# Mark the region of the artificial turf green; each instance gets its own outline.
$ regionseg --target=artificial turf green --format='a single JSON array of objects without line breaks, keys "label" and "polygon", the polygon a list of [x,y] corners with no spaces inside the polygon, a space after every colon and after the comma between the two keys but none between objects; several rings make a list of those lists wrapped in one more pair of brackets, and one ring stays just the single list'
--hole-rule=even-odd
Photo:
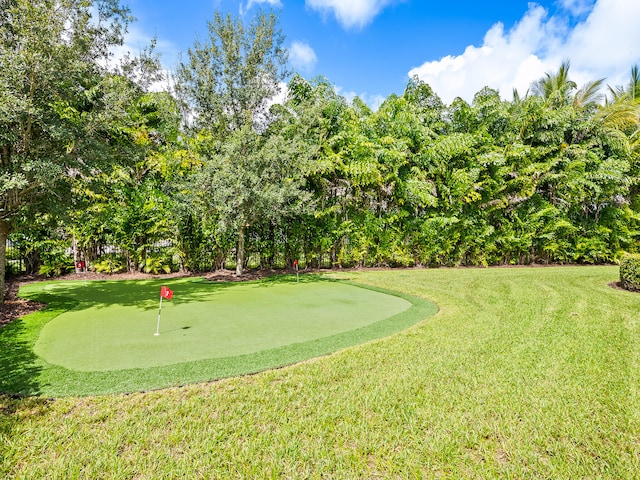
[{"label": "artificial turf green", "polygon": [[[0,381],[0,390],[11,393],[52,396],[85,395],[145,390],[210,380],[282,366],[394,333],[434,313],[437,309],[432,303],[413,297],[315,277],[306,277],[298,284],[292,277],[283,276],[264,281],[244,283],[213,283],[198,279],[171,280],[168,284],[174,291],[173,301],[163,301],[159,336],[155,336],[161,281],[57,282],[31,285],[20,291],[22,295],[49,303],[49,309],[23,319],[0,332],[0,342],[14,345],[0,356],[0,370],[6,373]],[[17,355],[28,361],[14,361]]]}]

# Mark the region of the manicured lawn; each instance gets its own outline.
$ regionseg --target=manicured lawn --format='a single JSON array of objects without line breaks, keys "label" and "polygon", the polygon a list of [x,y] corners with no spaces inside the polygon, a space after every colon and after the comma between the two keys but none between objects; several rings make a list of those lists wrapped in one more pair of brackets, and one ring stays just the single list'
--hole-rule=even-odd
[{"label": "manicured lawn", "polygon": [[50,400],[38,398],[14,399],[0,396],[0,476],[11,478],[536,478],[640,478],[640,362],[640,295],[610,288],[607,284],[617,279],[617,267],[369,271],[343,274],[354,281],[434,300],[440,308],[437,314],[402,332],[295,365],[250,376],[145,393]]},{"label": "manicured lawn", "polygon": [[156,336],[159,296],[162,281],[58,282],[30,284],[21,291],[22,295],[49,303],[49,310],[27,317],[0,331],[0,341],[9,347],[0,351],[0,392],[54,396],[99,394],[139,391],[211,380],[283,366],[397,332],[436,312],[435,304],[413,297],[389,293],[307,275],[299,283],[291,276],[277,276],[264,281],[241,283],[214,283],[199,279],[174,279],[167,282],[174,292],[172,301],[163,301],[160,334]]}]

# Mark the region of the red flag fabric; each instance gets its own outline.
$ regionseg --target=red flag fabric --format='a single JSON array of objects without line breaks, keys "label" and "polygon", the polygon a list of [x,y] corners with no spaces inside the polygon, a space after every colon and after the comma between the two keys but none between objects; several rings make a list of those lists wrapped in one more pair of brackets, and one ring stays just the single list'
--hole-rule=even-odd
[{"label": "red flag fabric", "polygon": [[165,299],[169,300],[172,298],[173,292],[172,290],[165,286],[162,286],[161,289],[161,294],[160,292],[161,297],[165,298]]},{"label": "red flag fabric", "polygon": [[295,268],[296,267],[298,266],[298,260],[294,260],[293,264]]}]

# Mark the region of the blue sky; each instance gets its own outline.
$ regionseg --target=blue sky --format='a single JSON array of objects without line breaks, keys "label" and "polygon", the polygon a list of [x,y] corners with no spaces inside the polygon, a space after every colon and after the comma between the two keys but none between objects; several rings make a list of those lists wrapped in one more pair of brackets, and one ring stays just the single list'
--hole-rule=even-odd
[{"label": "blue sky", "polygon": [[239,16],[248,22],[259,8],[278,11],[292,68],[307,78],[323,74],[347,99],[357,95],[374,107],[392,93],[401,94],[411,75],[417,75],[432,86],[447,104],[458,95],[468,101],[485,85],[498,89],[504,98],[510,99],[514,87],[524,94],[528,86],[546,72],[555,72],[563,59],[571,59],[571,77],[579,84],[605,76],[609,85],[619,85],[627,80],[632,65],[640,63],[640,29],[637,24],[640,13],[640,0],[540,0],[534,3],[527,0],[479,1],[401,0],[185,0],[178,2],[167,0],[124,0],[136,19],[126,40],[126,47],[134,53],[156,35],[164,66],[170,70],[198,36],[203,40],[206,35],[206,24],[216,9]]}]

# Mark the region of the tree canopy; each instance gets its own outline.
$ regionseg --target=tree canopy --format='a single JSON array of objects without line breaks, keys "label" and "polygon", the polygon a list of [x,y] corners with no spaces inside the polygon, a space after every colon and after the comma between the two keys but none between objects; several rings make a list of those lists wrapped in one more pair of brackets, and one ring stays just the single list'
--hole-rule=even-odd
[{"label": "tree canopy", "polygon": [[[295,260],[310,267],[485,265],[544,263],[598,263],[615,261],[623,251],[639,251],[640,76],[633,66],[628,84],[605,88],[601,78],[578,86],[571,78],[569,60],[531,85],[528,93],[508,101],[490,87],[482,88],[470,102],[458,98],[447,106],[428,85],[412,77],[401,95],[391,95],[374,111],[358,98],[347,102],[326,78],[307,79],[287,72],[284,42],[275,14],[261,12],[249,22],[215,13],[205,42],[196,41],[177,70],[174,94],[149,92],[132,67],[107,69],[108,47],[120,42],[129,17],[116,1],[95,2],[96,10],[79,1],[35,2],[12,0],[3,11],[0,99],[0,233],[18,245],[44,245],[39,238],[73,243],[81,256],[103,271],[137,269],[152,272],[181,268],[199,272],[232,265],[240,275],[247,266],[287,267]],[[288,79],[285,101],[274,103],[274,97]],[[43,23],[57,4],[65,14]],[[137,66],[155,65],[150,55]],[[106,21],[91,20],[97,11]],[[53,262],[51,254],[39,262]]]},{"label": "tree canopy", "polygon": [[275,14],[260,12],[247,27],[240,19],[216,12],[212,21],[208,23],[209,40],[204,43],[197,41],[188,52],[188,61],[178,67],[177,90],[192,118],[193,131],[200,135],[198,150],[203,166],[190,178],[195,186],[194,200],[205,206],[204,211],[214,216],[220,230],[237,235],[236,258],[236,270],[239,275],[243,274],[245,232],[260,219],[269,217],[303,196],[297,188],[299,175],[286,146],[273,135],[262,133],[268,120],[267,104],[279,91],[286,76],[286,52]]},{"label": "tree canopy", "polygon": [[6,237],[24,217],[35,211],[44,211],[71,199],[70,188],[73,179],[110,167],[116,162],[130,159],[132,141],[127,106],[140,91],[134,82],[115,69],[107,70],[111,48],[121,44],[129,21],[129,12],[115,0],[67,0],[47,1],[7,0],[2,3],[0,36],[0,299],[3,289]]}]

